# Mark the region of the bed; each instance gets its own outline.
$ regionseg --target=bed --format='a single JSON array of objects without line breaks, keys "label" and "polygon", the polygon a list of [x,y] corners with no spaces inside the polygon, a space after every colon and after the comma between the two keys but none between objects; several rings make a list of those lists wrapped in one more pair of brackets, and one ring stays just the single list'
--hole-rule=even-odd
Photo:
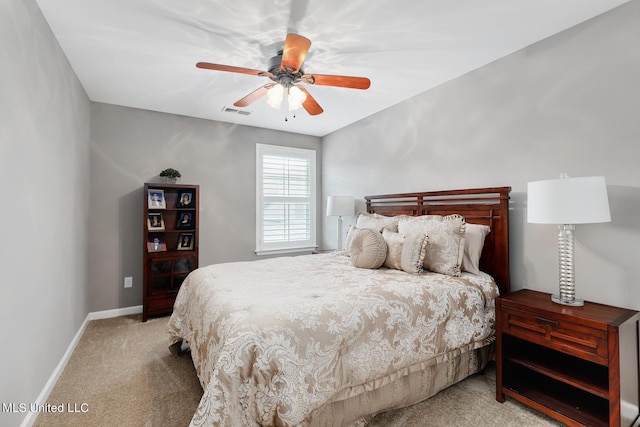
[{"label": "bed", "polygon": [[479,371],[493,358],[495,309],[494,300],[499,294],[509,293],[508,226],[509,187],[365,196],[367,215],[400,218],[403,225],[432,216],[447,218],[461,216],[467,224],[489,227],[479,259],[480,273],[441,274],[427,270],[411,273],[394,268],[359,268],[342,252],[219,264],[199,268],[189,275],[180,289],[169,324],[172,352],[186,341],[204,392],[191,426],[363,426],[377,413],[414,404]]}]

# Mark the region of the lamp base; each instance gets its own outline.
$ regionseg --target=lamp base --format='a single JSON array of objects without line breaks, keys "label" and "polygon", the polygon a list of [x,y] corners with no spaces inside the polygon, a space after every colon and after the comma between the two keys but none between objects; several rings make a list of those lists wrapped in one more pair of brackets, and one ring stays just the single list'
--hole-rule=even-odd
[{"label": "lamp base", "polygon": [[584,304],[584,300],[575,298],[571,300],[565,300],[561,299],[559,295],[554,294],[551,298],[554,303],[570,306],[583,306]]},{"label": "lamp base", "polygon": [[342,245],[342,225],[343,223],[342,216],[338,216],[337,225],[337,247],[336,252],[340,252],[343,250]]}]

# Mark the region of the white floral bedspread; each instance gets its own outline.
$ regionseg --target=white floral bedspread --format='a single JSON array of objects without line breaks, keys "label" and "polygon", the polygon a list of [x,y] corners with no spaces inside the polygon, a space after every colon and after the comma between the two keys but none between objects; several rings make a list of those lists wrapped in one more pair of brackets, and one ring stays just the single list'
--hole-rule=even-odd
[{"label": "white floral bedspread", "polygon": [[339,254],[320,254],[211,265],[192,272],[182,285],[169,324],[172,344],[184,339],[190,344],[192,356],[204,393],[199,406],[191,422],[191,426],[298,426],[315,409],[337,398],[351,387],[364,384],[375,388],[375,380],[403,368],[409,367],[466,344],[483,340],[494,333],[494,299],[499,291],[489,275],[476,276],[466,273],[457,278],[432,273],[412,274],[390,269],[367,270],[353,267],[349,258]]}]

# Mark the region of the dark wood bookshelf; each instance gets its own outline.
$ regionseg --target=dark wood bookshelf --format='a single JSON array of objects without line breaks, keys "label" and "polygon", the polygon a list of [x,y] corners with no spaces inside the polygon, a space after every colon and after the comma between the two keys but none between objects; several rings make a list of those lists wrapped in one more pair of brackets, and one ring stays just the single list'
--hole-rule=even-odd
[{"label": "dark wood bookshelf", "polygon": [[[180,286],[189,273],[198,267],[199,221],[199,185],[144,183],[143,234],[143,322],[150,316],[166,315],[171,313]],[[161,195],[161,206],[155,206],[149,195],[154,191]],[[190,203],[185,206],[181,203],[181,196],[188,194]],[[162,219],[152,224],[153,217]],[[158,238],[158,243],[154,244],[154,238]]]}]

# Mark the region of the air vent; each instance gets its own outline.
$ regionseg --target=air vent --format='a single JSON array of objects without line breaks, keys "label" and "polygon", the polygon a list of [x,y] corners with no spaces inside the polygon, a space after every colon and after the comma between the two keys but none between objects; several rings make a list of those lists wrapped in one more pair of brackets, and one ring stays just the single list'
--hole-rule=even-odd
[{"label": "air vent", "polygon": [[233,108],[225,107],[223,107],[222,111],[224,112],[238,114],[240,115],[247,116],[251,114],[251,112],[247,111],[238,110]]}]

